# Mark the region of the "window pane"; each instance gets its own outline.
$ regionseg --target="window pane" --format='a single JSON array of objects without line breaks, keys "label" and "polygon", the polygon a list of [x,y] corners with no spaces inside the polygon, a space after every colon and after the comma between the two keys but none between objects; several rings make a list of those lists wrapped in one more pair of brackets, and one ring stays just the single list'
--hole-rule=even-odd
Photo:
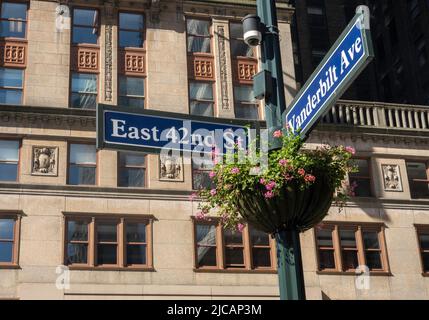
[{"label": "window pane", "polygon": [[120,96],[119,98],[118,96],[118,104],[121,106],[139,108],[144,108],[144,98],[132,98]]},{"label": "window pane", "polygon": [[200,102],[192,101],[190,104],[191,110],[190,110],[192,115],[196,115],[201,116],[211,117],[214,115],[213,108],[213,103],[205,102]]},{"label": "window pane", "polygon": [[0,89],[0,104],[13,104],[18,105],[22,104],[22,91],[20,90],[14,90]]},{"label": "window pane", "polygon": [[225,264],[228,265],[244,265],[244,256],[243,249],[241,248],[225,248]]},{"label": "window pane", "polygon": [[18,164],[12,164],[0,163],[0,181],[17,181]]},{"label": "window pane", "polygon": [[363,159],[353,159],[354,164],[357,166],[359,171],[355,173],[352,173],[349,175],[354,176],[368,177],[370,176],[369,169],[369,165],[367,160]]},{"label": "window pane", "polygon": [[212,225],[199,224],[197,225],[196,226],[196,240],[199,245],[216,245],[216,226]]},{"label": "window pane", "polygon": [[1,21],[0,24],[0,37],[26,38],[26,34],[25,36],[26,29],[26,22],[20,21]]},{"label": "window pane", "polygon": [[422,250],[429,250],[429,234],[420,234],[419,237],[420,242],[420,246]]},{"label": "window pane", "polygon": [[415,179],[428,180],[427,169],[425,164],[423,163],[414,163],[408,162],[407,164],[407,168],[408,178],[411,179]]},{"label": "window pane", "polygon": [[198,265],[201,266],[215,266],[217,265],[216,258],[216,247],[198,247],[197,251],[198,261]]},{"label": "window pane", "polygon": [[378,233],[376,232],[363,232],[363,236],[364,244],[365,249],[378,249],[380,248],[379,243]]},{"label": "window pane", "polygon": [[236,103],[235,106],[235,112],[236,118],[246,119],[250,119],[255,120],[259,119],[259,109],[257,105],[252,105]]},{"label": "window pane", "polygon": [[145,169],[133,168],[121,168],[120,171],[119,182],[119,186],[122,187],[144,187],[145,185]]},{"label": "window pane", "polygon": [[320,270],[327,269],[335,269],[335,265],[334,250],[319,250],[319,268]]},{"label": "window pane", "polygon": [[98,36],[98,32],[96,28],[86,27],[74,27],[73,30],[73,38],[72,40],[74,44],[82,43],[91,44],[97,44]]},{"label": "window pane", "polygon": [[260,267],[271,267],[270,249],[260,248],[253,248],[252,252],[253,256],[253,265],[255,268]]},{"label": "window pane", "polygon": [[231,23],[230,26],[230,38],[239,39],[243,39],[243,28],[241,23]]},{"label": "window pane", "polygon": [[424,272],[429,272],[429,253],[423,253],[422,256],[423,262]]},{"label": "window pane", "polygon": [[119,95],[123,95],[124,96],[128,95],[137,96],[144,96],[144,78],[132,77],[127,77],[121,76],[120,78]]},{"label": "window pane", "polygon": [[350,184],[356,186],[354,190],[354,193],[356,197],[371,197],[371,184],[369,179],[350,178]]},{"label": "window pane", "polygon": [[146,229],[147,225],[144,223],[135,223],[127,222],[126,227],[126,238],[128,242],[146,242]]},{"label": "window pane", "polygon": [[120,158],[120,166],[144,166],[145,164],[145,154],[140,153],[124,152],[119,152]]},{"label": "window pane", "polygon": [[243,240],[242,233],[240,232],[228,229],[225,229],[224,232],[224,241],[226,245],[235,244],[241,245],[243,244]]},{"label": "window pane", "polygon": [[366,251],[365,254],[366,260],[366,264],[370,270],[373,269],[382,269],[382,265],[380,252]]},{"label": "window pane", "polygon": [[254,57],[254,49],[248,46],[244,41],[240,40],[231,40],[230,45],[231,43],[231,55],[234,57],[250,57],[250,58]]},{"label": "window pane", "polygon": [[428,182],[422,182],[414,181],[410,181],[410,189],[412,198],[421,198],[428,197],[429,195],[429,186]]},{"label": "window pane", "polygon": [[139,264],[143,265],[146,264],[146,245],[128,245],[127,248],[127,263],[128,265]]},{"label": "window pane", "polygon": [[250,228],[250,233],[251,245],[257,245],[268,246],[270,245],[269,240],[269,236],[267,233],[257,230],[253,228]]},{"label": "window pane", "polygon": [[139,48],[143,47],[143,33],[139,31],[119,31],[119,45],[121,48],[128,47],[137,47]]},{"label": "window pane", "polygon": [[359,266],[358,261],[357,251],[351,250],[353,251],[344,251],[343,249],[342,253],[343,269],[346,270],[355,269]]},{"label": "window pane", "polygon": [[320,229],[322,230],[317,230],[317,238],[318,246],[323,247],[333,247],[332,232],[332,230]]},{"label": "window pane", "polygon": [[0,140],[0,161],[18,161],[19,159],[19,141],[13,140]]},{"label": "window pane", "polygon": [[209,176],[209,172],[207,171],[200,171],[194,170],[193,173],[193,189],[197,190],[202,189],[213,188],[214,184],[212,180]]},{"label": "window pane", "polygon": [[95,94],[84,94],[72,93],[71,100],[71,106],[72,108],[91,109],[96,109],[97,97]]},{"label": "window pane", "polygon": [[69,176],[69,184],[72,185],[95,185],[95,181],[96,169],[95,167],[85,167],[74,165],[70,165]]},{"label": "window pane", "polygon": [[116,245],[104,244],[98,244],[97,247],[97,264],[101,265],[106,264],[117,264],[117,247]]},{"label": "window pane", "polygon": [[7,68],[0,68],[0,87],[7,87],[22,88],[23,86],[23,70]]},{"label": "window pane", "polygon": [[0,264],[1,262],[6,263],[10,263],[12,262],[13,252],[13,243],[9,242],[0,242]]},{"label": "window pane", "polygon": [[97,230],[97,241],[100,242],[116,242],[117,240],[117,222],[100,222],[96,224]]},{"label": "window pane", "polygon": [[88,222],[86,221],[68,221],[68,229],[67,233],[68,237],[68,241],[88,241]]},{"label": "window pane", "polygon": [[72,76],[72,92],[81,93],[91,93],[96,94],[97,92],[97,76],[94,74],[77,73],[73,73]]},{"label": "window pane", "polygon": [[210,22],[205,20],[201,20],[189,19],[187,21],[187,32],[188,34],[204,36],[209,36],[210,34]]},{"label": "window pane", "polygon": [[197,82],[190,82],[189,86],[190,90],[190,99],[193,100],[208,100],[212,101],[213,99],[213,86],[211,83]]},{"label": "window pane", "polygon": [[192,36],[188,36],[188,52],[192,52],[209,53],[211,52],[210,42],[211,40],[210,38],[196,37]]},{"label": "window pane", "polygon": [[356,241],[355,234],[355,230],[340,230],[340,232],[341,246],[347,248],[356,248]]},{"label": "window pane", "polygon": [[98,17],[97,10],[89,9],[74,9],[73,12],[73,23],[74,25],[93,26],[97,26],[98,24],[98,20],[97,22]]},{"label": "window pane", "polygon": [[252,86],[235,86],[234,89],[234,95],[235,101],[248,102],[253,102],[255,101],[254,97],[253,88]]},{"label": "window pane", "polygon": [[3,2],[1,8],[1,18],[10,19],[22,20],[26,20],[27,10],[27,4],[23,3],[5,2]]},{"label": "window pane", "polygon": [[69,243],[67,246],[67,260],[68,264],[78,263],[83,264],[87,264],[88,262],[88,245],[86,244],[73,244]]},{"label": "window pane", "polygon": [[96,162],[96,149],[95,145],[85,144],[71,144],[70,149],[70,163],[79,164],[95,164]]},{"label": "window pane", "polygon": [[15,220],[13,219],[0,219],[0,240],[13,240],[14,238],[14,230]]},{"label": "window pane", "polygon": [[119,16],[119,25],[121,29],[141,30],[144,28],[143,15],[139,14],[125,13],[120,13]]}]

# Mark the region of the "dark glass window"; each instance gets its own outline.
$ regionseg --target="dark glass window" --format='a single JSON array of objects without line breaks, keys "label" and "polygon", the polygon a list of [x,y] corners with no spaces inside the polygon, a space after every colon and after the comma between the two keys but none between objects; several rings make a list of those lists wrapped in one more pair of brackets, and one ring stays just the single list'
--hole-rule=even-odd
[{"label": "dark glass window", "polygon": [[259,107],[257,102],[254,97],[253,88],[251,85],[244,85],[238,86],[234,86],[235,114],[236,118],[255,120],[259,119]]},{"label": "dark glass window", "polygon": [[22,39],[26,38],[27,12],[27,3],[6,2],[2,2],[1,5],[0,28],[0,37],[22,38]]},{"label": "dark glass window", "polygon": [[425,227],[418,227],[418,236],[420,251],[421,255],[423,272],[425,273],[429,273],[429,229],[426,225]]},{"label": "dark glass window", "polygon": [[271,253],[270,239],[268,234],[250,227],[249,229],[252,260],[252,264],[253,268],[272,268]]},{"label": "dark glass window", "polygon": [[84,144],[70,144],[69,167],[69,174],[68,178],[69,184],[74,185],[95,185],[96,181],[96,149],[94,145]]},{"label": "dark glass window", "polygon": [[85,219],[78,219],[74,220],[68,220],[67,225],[67,264],[88,264],[89,234],[89,220]]},{"label": "dark glass window", "polygon": [[187,51],[190,53],[211,53],[211,43],[210,26],[210,22],[205,20],[187,19]]},{"label": "dark glass window", "polygon": [[213,84],[209,82],[190,82],[189,85],[190,107],[190,113],[194,115],[205,116],[211,117],[214,116],[214,105]]},{"label": "dark glass window", "polygon": [[214,187],[212,180],[209,176],[210,171],[212,171],[214,167],[213,163],[203,160],[201,161],[192,161],[193,185],[193,189],[196,190],[205,189]]},{"label": "dark glass window", "polygon": [[119,105],[124,106],[140,108],[144,108],[144,101],[145,97],[144,88],[144,84],[145,78],[140,77],[119,76]]},{"label": "dark glass window", "polygon": [[93,74],[79,73],[72,73],[71,96],[71,107],[75,108],[88,109],[95,109],[97,101],[97,75]]},{"label": "dark glass window", "polygon": [[0,264],[10,264],[14,263],[14,256],[15,232],[15,226],[16,220],[11,218],[0,218]]},{"label": "dark glass window", "polygon": [[126,265],[147,265],[147,223],[139,222],[126,222],[126,238],[127,242],[126,247]]},{"label": "dark glass window", "polygon": [[232,23],[231,22],[229,32],[230,30],[230,39],[231,55],[234,57],[243,57],[254,58],[255,54],[254,49],[246,44],[244,41],[243,34],[243,28],[241,23]]},{"label": "dark glass window", "polygon": [[118,225],[117,221],[100,221],[96,223],[96,237],[97,248],[96,257],[97,265],[114,265],[118,264]]},{"label": "dark glass window", "polygon": [[23,80],[24,71],[19,69],[5,68],[0,68],[0,104],[13,104],[18,105],[22,104]]},{"label": "dark glass window", "polygon": [[217,252],[216,248],[217,244],[216,238],[217,238],[216,226],[209,224],[196,224],[196,240],[197,248],[196,246],[197,254],[197,265],[200,267],[217,267]]},{"label": "dark glass window", "polygon": [[18,179],[19,152],[19,148],[20,142],[15,140],[0,140],[0,181],[17,181]]},{"label": "dark glass window", "polygon": [[146,165],[146,155],[141,153],[125,152],[119,152],[119,166],[118,183],[120,187],[145,187]]},{"label": "dark glass window", "polygon": [[426,163],[420,162],[407,162],[407,171],[410,190],[412,198],[429,198],[429,186],[428,169]]},{"label": "dark glass window", "polygon": [[225,229],[224,232],[225,257],[225,267],[230,268],[245,268],[244,255],[244,248],[243,237],[241,232],[235,231],[229,229]]},{"label": "dark glass window", "polygon": [[130,13],[125,13],[121,12],[119,15],[119,44],[120,48],[131,47],[135,47],[139,48],[143,47],[144,39],[144,17],[142,14]]},{"label": "dark glass window", "polygon": [[336,269],[333,239],[333,229],[317,229],[317,244],[319,263],[319,270]]},{"label": "dark glass window", "polygon": [[99,29],[99,25],[98,10],[92,9],[77,9],[77,8],[73,10],[72,44],[97,44],[98,40]]},{"label": "dark glass window", "polygon": [[346,230],[340,230],[340,242],[342,259],[343,271],[355,270],[359,266],[358,257],[358,252],[356,240],[356,230],[350,230],[344,229]]},{"label": "dark glass window", "polygon": [[371,178],[370,173],[369,160],[365,159],[354,159],[353,161],[358,168],[358,172],[349,174],[349,181],[351,186],[354,187],[354,195],[357,197],[372,197],[371,188]]},{"label": "dark glass window", "polygon": [[366,264],[369,270],[383,270],[382,259],[382,253],[380,245],[379,235],[379,231],[369,231],[364,229],[362,232],[363,236],[364,247]]}]

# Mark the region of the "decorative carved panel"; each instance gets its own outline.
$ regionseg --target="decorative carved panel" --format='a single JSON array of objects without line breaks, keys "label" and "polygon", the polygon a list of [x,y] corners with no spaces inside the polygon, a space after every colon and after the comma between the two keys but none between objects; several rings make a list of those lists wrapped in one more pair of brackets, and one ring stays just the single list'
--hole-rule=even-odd
[{"label": "decorative carved panel", "polygon": [[159,164],[160,172],[160,181],[183,181],[183,161],[182,157],[173,156],[167,155],[160,155],[159,160],[160,158],[160,166]]},{"label": "decorative carved panel", "polygon": [[193,55],[194,56],[190,56],[190,64],[189,62],[190,69],[189,71],[190,75],[193,79],[200,80],[214,80],[214,66],[213,57],[212,57]]},{"label": "decorative carved panel", "polygon": [[120,56],[121,56],[120,63],[120,72],[129,75],[145,75],[146,73],[145,56],[145,52],[141,50],[124,50],[126,51],[121,51]]},{"label": "decorative carved panel", "polygon": [[236,75],[237,79],[236,80],[240,83],[242,83],[251,84],[253,80],[253,76],[257,73],[257,61],[253,59],[237,59],[236,62]]},{"label": "decorative carved panel", "polygon": [[401,192],[403,191],[400,172],[400,169],[398,165],[384,165],[383,163],[382,167],[384,186],[384,190],[387,191],[397,191]]},{"label": "decorative carved panel", "polygon": [[58,176],[58,147],[38,147],[34,146],[32,154],[32,170],[31,175]]},{"label": "decorative carved panel", "polygon": [[72,70],[80,72],[99,72],[99,48],[88,47],[78,46],[73,48],[72,53]]},{"label": "decorative carved panel", "polygon": [[26,67],[26,53],[27,45],[25,42],[13,41],[2,41],[0,44],[0,54],[1,58],[0,62],[2,66],[11,67]]},{"label": "decorative carved panel", "polygon": [[222,109],[228,110],[230,107],[228,92],[228,70],[226,53],[225,34],[225,30],[224,26],[217,26],[217,37],[218,41],[219,53],[218,60],[219,58],[220,79],[221,91],[221,99]]}]

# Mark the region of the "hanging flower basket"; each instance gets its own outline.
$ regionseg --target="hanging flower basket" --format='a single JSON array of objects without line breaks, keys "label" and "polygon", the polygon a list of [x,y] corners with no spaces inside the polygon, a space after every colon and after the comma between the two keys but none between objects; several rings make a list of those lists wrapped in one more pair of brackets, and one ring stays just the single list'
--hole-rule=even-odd
[{"label": "hanging flower basket", "polygon": [[219,215],[223,224],[227,227],[241,229],[242,223],[246,222],[260,230],[272,234],[285,230],[296,230],[302,232],[313,227],[323,220],[334,200],[341,204],[347,197],[348,190],[342,185],[348,173],[355,171],[355,167],[351,164],[351,157],[355,152],[353,148],[340,146],[326,146],[311,150],[304,150],[302,140],[299,136],[278,131],[274,133],[275,138],[283,140],[283,147],[266,154],[257,154],[258,160],[262,156],[266,156],[268,160],[268,167],[264,170],[260,163],[256,163],[251,157],[240,157],[236,152],[233,161],[223,158],[221,162],[216,164],[210,174],[214,186],[207,190],[202,190],[198,193],[204,201],[200,203],[197,218],[202,220],[207,219],[215,212]]}]

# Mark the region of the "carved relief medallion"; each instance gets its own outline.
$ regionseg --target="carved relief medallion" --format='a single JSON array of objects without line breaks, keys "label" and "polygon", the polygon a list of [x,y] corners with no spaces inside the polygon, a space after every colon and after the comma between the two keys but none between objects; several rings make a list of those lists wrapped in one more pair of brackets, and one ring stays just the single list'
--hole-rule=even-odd
[{"label": "carved relief medallion", "polygon": [[31,175],[58,176],[58,147],[40,147],[34,146],[32,150],[32,170]]}]

